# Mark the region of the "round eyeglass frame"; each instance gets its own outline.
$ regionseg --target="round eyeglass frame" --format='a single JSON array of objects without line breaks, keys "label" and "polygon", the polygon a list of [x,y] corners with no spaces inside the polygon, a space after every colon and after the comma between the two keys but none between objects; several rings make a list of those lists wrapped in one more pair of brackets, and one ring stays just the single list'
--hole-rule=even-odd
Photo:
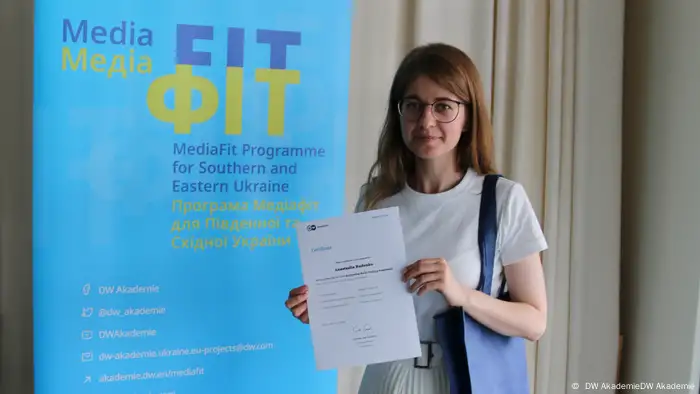
[{"label": "round eyeglass frame", "polygon": [[[426,106],[430,106],[430,112],[433,117],[437,122],[442,123],[450,123],[454,121],[459,115],[461,106],[466,106],[469,102],[460,101],[449,99],[441,99],[434,101],[431,103],[425,103],[415,99],[411,98],[403,98],[397,101],[397,110],[400,117],[404,118],[406,116],[402,113],[401,108],[402,104],[407,100],[415,100],[421,105],[420,114],[422,114],[415,119],[411,119],[411,121],[416,121],[420,119],[424,114],[424,110]],[[457,110],[453,119],[446,121],[440,120],[435,114],[434,109],[434,105],[441,102],[445,102],[447,101],[458,105]]]}]

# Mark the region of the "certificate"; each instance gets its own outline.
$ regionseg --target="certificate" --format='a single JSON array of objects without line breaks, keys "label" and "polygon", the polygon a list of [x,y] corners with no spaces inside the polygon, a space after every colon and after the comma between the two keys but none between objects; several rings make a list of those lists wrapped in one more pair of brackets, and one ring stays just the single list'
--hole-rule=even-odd
[{"label": "certificate", "polygon": [[296,227],[301,258],[303,278],[309,290],[308,311],[316,364],[317,368],[321,370],[369,364],[420,357],[421,352],[416,319],[412,296],[401,279],[401,270],[406,265],[405,246],[397,207],[364,212],[323,220],[302,223]]}]

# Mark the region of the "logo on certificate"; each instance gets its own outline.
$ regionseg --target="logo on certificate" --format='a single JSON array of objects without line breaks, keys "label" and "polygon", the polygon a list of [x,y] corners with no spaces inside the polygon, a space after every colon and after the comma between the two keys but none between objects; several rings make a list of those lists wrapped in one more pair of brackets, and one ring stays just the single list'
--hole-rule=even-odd
[{"label": "logo on certificate", "polygon": [[312,224],[310,224],[306,226],[306,230],[309,232],[326,227],[328,227],[328,224],[322,224],[318,225]]}]

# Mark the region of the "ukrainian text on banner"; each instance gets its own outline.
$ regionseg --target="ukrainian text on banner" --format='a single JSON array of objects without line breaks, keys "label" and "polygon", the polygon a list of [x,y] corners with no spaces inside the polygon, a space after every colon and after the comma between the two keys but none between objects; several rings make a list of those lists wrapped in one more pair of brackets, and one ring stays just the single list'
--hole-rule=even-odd
[{"label": "ukrainian text on banner", "polygon": [[340,214],[343,209],[348,82],[349,74],[351,1],[215,0],[198,3],[192,0],[99,2],[84,0],[37,0],[35,10],[34,219],[35,380],[36,394],[71,393],[335,393],[336,374],[316,371],[308,328],[294,320],[282,304],[290,288],[302,283],[293,225],[298,221]]}]

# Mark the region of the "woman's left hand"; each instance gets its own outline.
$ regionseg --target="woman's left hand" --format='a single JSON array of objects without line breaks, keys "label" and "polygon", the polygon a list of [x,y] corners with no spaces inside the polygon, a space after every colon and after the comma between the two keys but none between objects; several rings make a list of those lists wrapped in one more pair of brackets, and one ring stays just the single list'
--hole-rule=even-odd
[{"label": "woman's left hand", "polygon": [[402,278],[407,284],[411,279],[415,280],[410,286],[410,291],[414,293],[417,289],[419,296],[428,291],[435,290],[443,295],[450,306],[454,306],[463,305],[466,295],[466,291],[455,279],[446,260],[442,258],[430,258],[419,260],[404,268]]}]

